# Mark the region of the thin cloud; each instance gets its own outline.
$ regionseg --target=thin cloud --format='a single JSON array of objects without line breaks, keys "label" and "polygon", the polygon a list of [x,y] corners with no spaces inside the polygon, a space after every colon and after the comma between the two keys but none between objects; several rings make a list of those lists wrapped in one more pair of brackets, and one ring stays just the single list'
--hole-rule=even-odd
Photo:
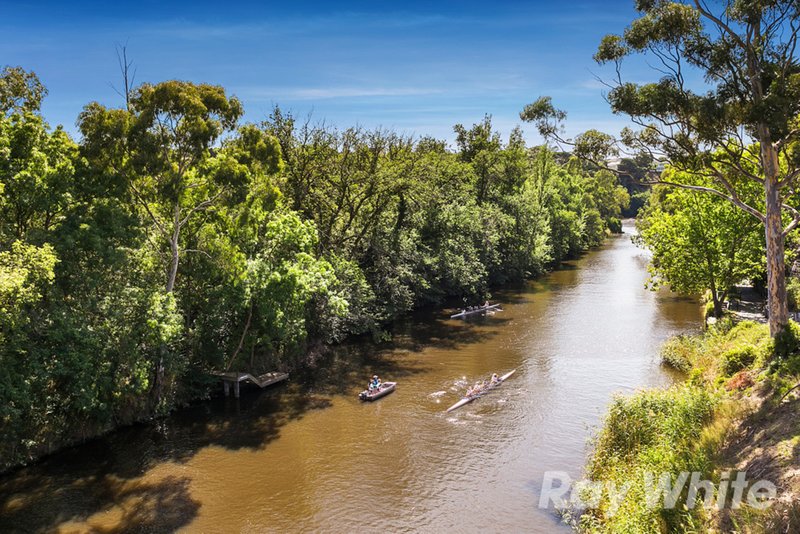
[{"label": "thin cloud", "polygon": [[414,96],[443,94],[442,90],[430,88],[406,87],[329,87],[323,88],[311,87],[306,88],[250,89],[246,88],[235,91],[237,95],[251,101],[284,99],[289,100],[314,100],[383,97]]},{"label": "thin cloud", "polygon": [[584,89],[593,90],[608,90],[608,85],[602,81],[595,78],[591,78],[593,79],[588,79],[583,81],[578,84],[580,88]]}]

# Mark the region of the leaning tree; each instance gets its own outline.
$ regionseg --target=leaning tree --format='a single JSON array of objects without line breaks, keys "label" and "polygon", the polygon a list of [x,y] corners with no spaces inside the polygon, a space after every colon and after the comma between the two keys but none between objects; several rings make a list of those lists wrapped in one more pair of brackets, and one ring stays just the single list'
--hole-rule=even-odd
[{"label": "leaning tree", "polygon": [[[625,128],[618,139],[592,130],[571,140],[578,155],[598,162],[620,149],[665,159],[689,179],[678,183],[661,178],[653,181],[720,196],[759,220],[765,226],[768,285],[768,313],[771,336],[777,336],[788,324],[784,250],[785,238],[800,222],[796,190],[800,166],[800,72],[796,52],[800,22],[800,1],[756,0],[692,1],[636,0],[639,16],[619,35],[604,36],[594,59],[601,64],[612,63],[617,77],[609,83],[608,101],[614,113],[627,115],[638,128]],[[523,109],[522,119],[535,123],[544,137],[559,140],[564,113],[554,107],[548,97],[543,97]],[[659,81],[643,84],[624,81],[621,74],[621,60],[635,54],[647,55]],[[764,194],[754,198],[745,194],[755,182]]]}]

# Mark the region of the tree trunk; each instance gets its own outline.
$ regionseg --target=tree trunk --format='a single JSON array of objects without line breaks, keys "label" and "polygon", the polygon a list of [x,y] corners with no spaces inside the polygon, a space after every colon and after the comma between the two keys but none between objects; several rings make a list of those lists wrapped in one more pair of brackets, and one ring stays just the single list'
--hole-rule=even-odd
[{"label": "tree trunk", "polygon": [[[242,348],[251,324],[252,317],[253,313],[254,304],[251,302],[248,312],[247,320],[245,325],[237,347],[228,362],[225,370],[229,371],[232,365]],[[251,373],[252,371],[252,357],[251,359]]]},{"label": "tree trunk", "polygon": [[[717,291],[716,283],[713,275],[710,280],[710,292],[712,297],[712,301],[714,310],[714,318],[721,319],[723,315],[723,312],[720,298],[719,297]],[[709,269],[711,269],[710,261],[709,263]]]},{"label": "tree trunk", "polygon": [[720,319],[723,317],[723,313],[722,302],[720,298],[716,294],[714,291],[713,296],[713,300],[714,314],[715,318]]},{"label": "tree trunk", "polygon": [[158,350],[158,360],[156,363],[155,373],[152,391],[153,399],[153,408],[158,412],[161,408],[161,403],[163,395],[165,371],[164,363],[164,359],[167,348],[163,343]]},{"label": "tree trunk", "polygon": [[[165,370],[164,361],[167,350],[166,345],[162,343],[158,351],[158,360],[156,363],[154,384],[153,385],[153,391],[156,410],[160,409],[161,402],[164,388],[164,378]],[[179,252],[177,241],[177,230],[170,244],[172,252],[171,262],[170,267],[166,290],[168,294],[173,292],[175,282],[178,268]]]},{"label": "tree trunk", "polygon": [[178,238],[179,234],[176,228],[170,243],[171,251],[171,260],[166,290],[167,294],[173,292],[178,270],[179,258],[179,253]]},{"label": "tree trunk", "polygon": [[[179,257],[179,249],[178,245],[179,227],[175,228],[170,244],[172,254],[168,279],[166,289],[167,293],[172,293],[174,289],[178,269]],[[155,402],[157,410],[159,408],[163,394],[164,386],[164,375],[165,371],[164,362],[164,358],[167,348],[163,343],[159,349],[159,356],[156,368],[156,374],[154,384]]]},{"label": "tree trunk", "polygon": [[[179,247],[178,243],[180,231],[180,224],[178,223],[179,207],[176,206],[175,213],[175,224],[173,234],[170,240],[171,255],[171,259],[166,289],[168,294],[173,292],[178,270],[179,258]],[[159,348],[159,352],[158,361],[156,365],[154,385],[155,408],[159,409],[163,395],[164,385],[164,376],[165,370],[164,361],[167,350],[166,345],[162,344]]]},{"label": "tree trunk", "polygon": [[768,297],[767,310],[770,335],[774,337],[784,330],[788,323],[788,304],[786,288],[784,250],[785,244],[781,214],[780,192],[777,186],[777,173],[769,173],[770,166],[777,172],[777,156],[772,150],[776,161],[768,163],[765,160],[765,191],[766,195],[765,226],[767,278],[768,286]]},{"label": "tree trunk", "polygon": [[765,230],[768,301],[766,310],[771,337],[775,337],[785,329],[788,323],[788,298],[786,290],[784,249],[785,243],[783,232],[781,196],[779,187],[780,175],[779,154],[772,142],[772,136],[766,125],[762,124],[757,129],[760,146],[760,153],[764,176],[765,200]]}]

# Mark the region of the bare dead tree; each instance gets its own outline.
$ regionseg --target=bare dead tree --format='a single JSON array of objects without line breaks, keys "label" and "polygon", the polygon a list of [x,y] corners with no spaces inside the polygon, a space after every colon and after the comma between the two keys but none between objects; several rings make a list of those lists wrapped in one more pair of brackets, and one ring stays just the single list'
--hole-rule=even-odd
[{"label": "bare dead tree", "polygon": [[136,71],[132,60],[129,60],[127,53],[127,41],[124,45],[116,44],[115,50],[122,79],[122,90],[119,90],[114,84],[110,84],[113,90],[125,99],[126,110],[130,111],[130,97],[135,83]]}]

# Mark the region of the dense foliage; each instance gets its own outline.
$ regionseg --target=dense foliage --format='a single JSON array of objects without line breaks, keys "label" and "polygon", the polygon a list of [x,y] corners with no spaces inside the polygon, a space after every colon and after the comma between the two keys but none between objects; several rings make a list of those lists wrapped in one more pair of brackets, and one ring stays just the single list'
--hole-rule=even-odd
[{"label": "dense foliage", "polygon": [[[767,325],[748,321],[736,322],[727,317],[702,333],[673,337],[662,348],[662,362],[684,374],[685,382],[667,389],[642,390],[628,397],[619,396],[613,401],[599,433],[587,470],[590,480],[603,482],[607,490],[593,501],[579,521],[580,530],[586,532],[791,532],[796,530],[796,506],[794,501],[779,499],[768,507],[755,508],[749,500],[734,507],[730,485],[720,504],[720,490],[704,505],[708,495],[700,492],[693,494],[686,483],[674,494],[676,507],[665,506],[663,487],[652,483],[665,473],[669,474],[669,487],[674,488],[681,472],[698,471],[701,479],[709,480],[721,488],[720,481],[734,471],[747,472],[749,484],[756,482],[751,474],[778,484],[780,494],[792,495],[796,453],[793,448],[800,439],[800,431],[796,424],[796,406],[786,401],[787,395],[796,389],[800,372],[800,325],[791,320],[783,335],[772,339]],[[610,488],[626,488],[625,496],[613,498]],[[769,458],[768,469],[755,467],[764,465],[764,458]]]},{"label": "dense foliage", "polygon": [[207,370],[235,369],[256,372],[299,365],[312,344],[334,343],[354,334],[380,334],[390,320],[418,306],[442,304],[447,298],[468,304],[486,298],[490,287],[537,275],[556,262],[600,243],[628,203],[628,195],[611,174],[587,171],[577,164],[558,165],[547,148],[527,148],[518,129],[504,142],[487,117],[473,127],[456,126],[457,150],[431,138],[411,139],[390,131],[334,128],[322,124],[300,123],[277,108],[263,124],[239,126],[242,104],[220,87],[174,81],[132,89],[121,109],[90,103],[77,120],[82,137],[77,144],[61,128],[51,129],[38,111],[45,89],[35,76],[21,69],[5,69],[0,77],[0,453],[3,468],[108,428],[165,411],[208,392]]},{"label": "dense foliage", "polygon": [[[698,294],[707,291],[716,317],[722,317],[723,305],[734,285],[746,280],[759,280],[765,278],[763,227],[758,220],[715,195],[697,193],[681,188],[656,186],[646,206],[639,214],[637,225],[639,232],[636,240],[652,252],[651,270],[653,286],[665,282],[675,291]],[[688,177],[673,177],[682,173],[669,167],[664,173],[665,179],[691,181]]]},{"label": "dense foliage", "polygon": [[717,399],[705,389],[694,386],[676,386],[666,390],[646,390],[629,397],[619,396],[614,399],[595,444],[595,448],[587,470],[589,478],[607,483],[606,487],[625,488],[624,496],[604,492],[594,507],[581,517],[579,530],[583,532],[691,532],[698,509],[685,507],[688,491],[685,487],[677,500],[678,506],[672,507],[657,496],[658,486],[654,486],[666,472],[670,477],[669,487],[675,487],[679,472],[695,472],[708,473],[711,466],[707,447],[701,447],[704,429],[713,417]]}]

